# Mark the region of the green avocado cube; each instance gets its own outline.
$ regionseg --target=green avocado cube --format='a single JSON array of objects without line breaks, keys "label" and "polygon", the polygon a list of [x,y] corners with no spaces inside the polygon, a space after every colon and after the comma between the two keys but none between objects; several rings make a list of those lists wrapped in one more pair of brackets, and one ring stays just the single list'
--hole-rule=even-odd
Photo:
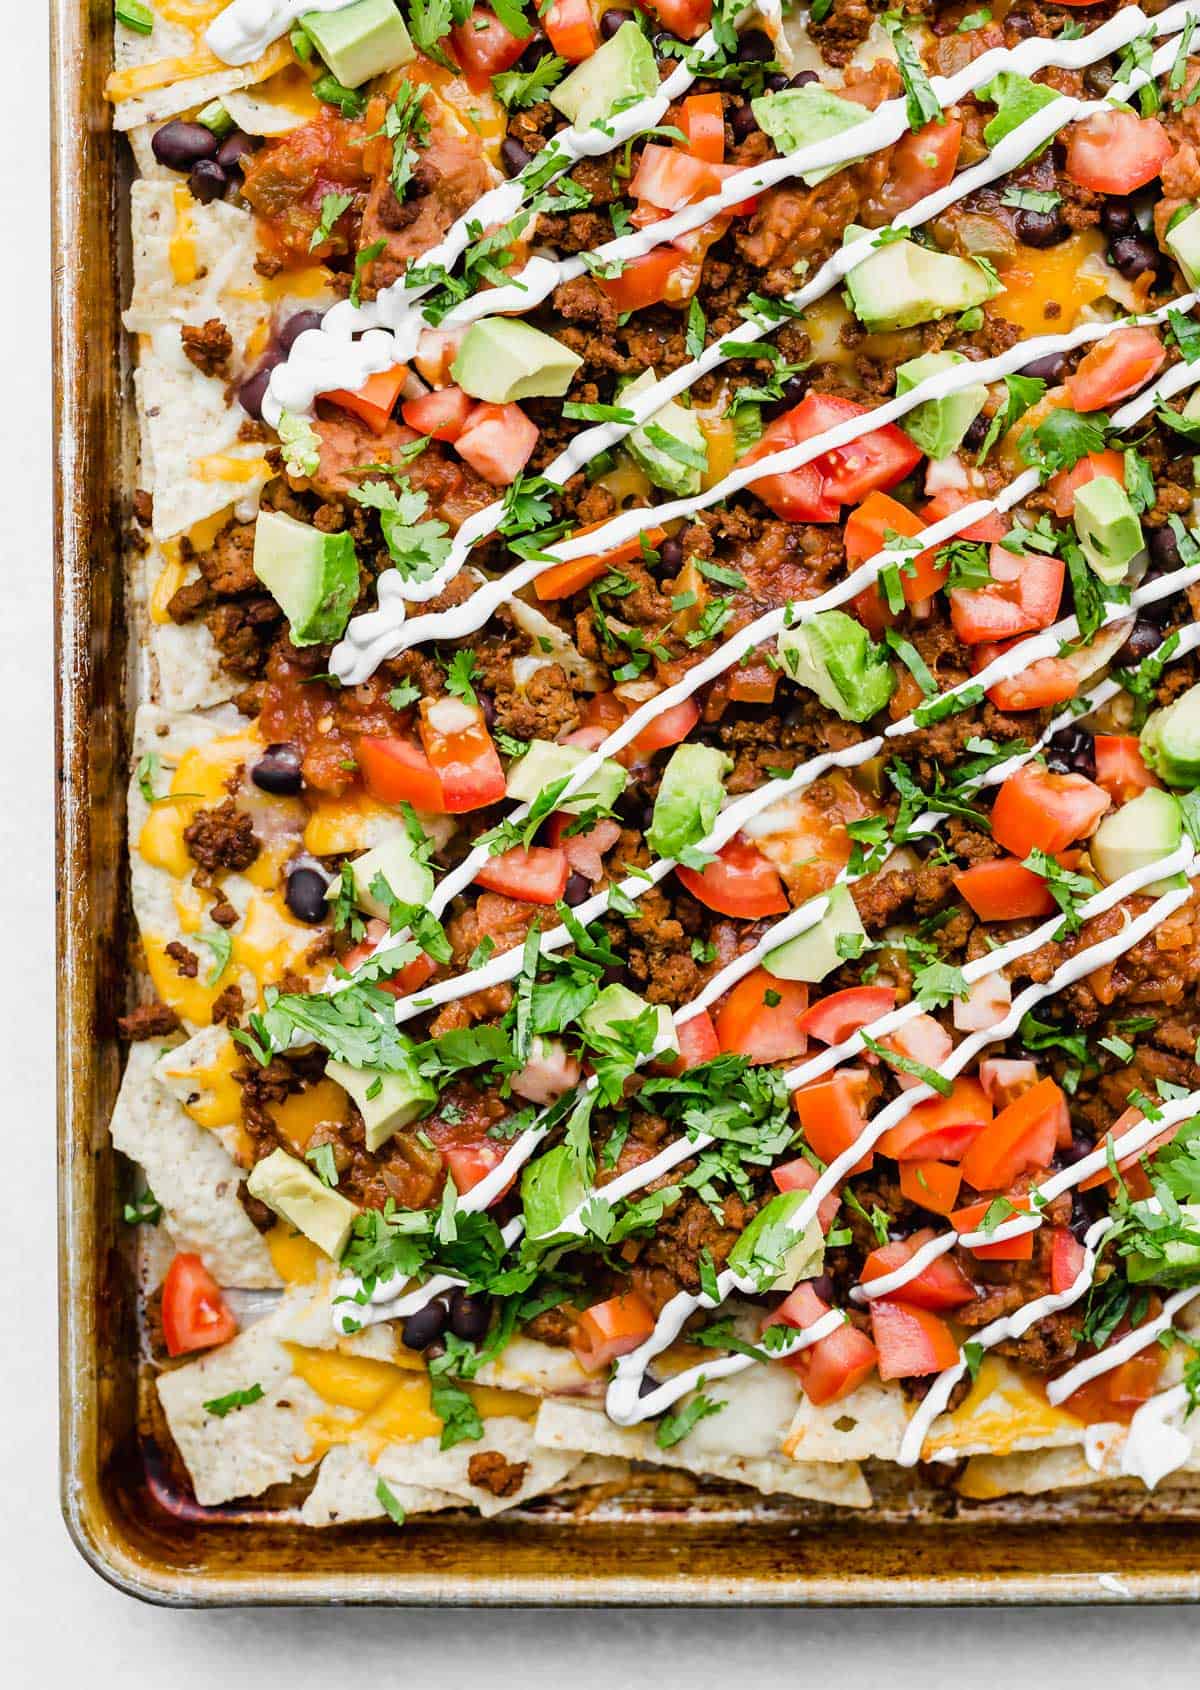
[{"label": "green avocado cube", "polygon": [[282,512],[261,510],[256,523],[252,570],[278,603],[288,619],[291,643],[297,647],[334,641],[341,636],[358,595],[360,574],[353,540],[348,533],[326,534]]},{"label": "green avocado cube", "polygon": [[839,940],[865,940],[866,933],[849,888],[839,881],[829,890],[827,911],[815,927],[767,953],[763,959],[763,967],[776,978],[816,984],[838,967],[854,952],[848,945],[839,950]]},{"label": "green avocado cube", "polygon": [[[881,245],[847,274],[846,285],[852,309],[864,326],[876,332],[904,329],[959,313],[990,300],[1003,289],[998,280],[977,262],[921,246],[908,238]],[[870,239],[867,232],[853,225],[845,231],[844,245]]]},{"label": "green avocado cube", "polygon": [[[421,906],[427,904],[434,888],[434,876],[428,865],[415,859],[412,841],[405,829],[366,852],[350,865],[357,905],[371,916],[385,920],[389,918],[391,901],[377,895],[372,889],[381,875],[393,899],[405,904]],[[330,898],[337,897],[339,882],[330,887]]]},{"label": "green avocado cube", "polygon": [[246,1182],[248,1192],[308,1238],[335,1261],[341,1256],[359,1211],[356,1206],[336,1190],[326,1187],[309,1167],[281,1149],[277,1149],[252,1168]]},{"label": "green avocado cube", "polygon": [[1191,1237],[1166,1238],[1160,1245],[1161,1255],[1135,1250],[1122,1258],[1125,1274],[1132,1283],[1151,1283],[1169,1286],[1183,1286],[1195,1284],[1200,1277],[1200,1204],[1180,1204],[1179,1224]]},{"label": "green avocado cube", "polygon": [[[1182,810],[1177,798],[1157,788],[1149,788],[1104,817],[1089,841],[1088,850],[1093,864],[1102,881],[1108,885],[1171,854],[1180,844],[1183,834]],[[1144,895],[1155,896],[1168,889],[1168,883],[1162,880],[1144,888]]]},{"label": "green avocado cube", "polygon": [[874,643],[861,623],[839,610],[822,611],[780,634],[778,645],[785,671],[792,679],[814,691],[822,703],[846,720],[864,722],[886,705],[896,687],[895,676],[882,647]]},{"label": "green avocado cube", "polygon": [[372,78],[411,62],[417,56],[407,28],[393,0],[356,0],[338,11],[313,11],[302,14],[300,22],[336,79],[345,87],[356,88]]},{"label": "green avocado cube", "polygon": [[[958,448],[969,428],[983,408],[988,396],[988,389],[984,383],[974,383],[942,398],[925,401],[899,420],[898,425],[924,454],[935,461],[946,458]],[[896,393],[899,397],[946,370],[969,362],[962,354],[950,350],[923,355],[900,365],[896,373]]]},{"label": "green avocado cube", "polygon": [[1171,227],[1165,236],[1165,243],[1179,264],[1189,287],[1196,288],[1200,283],[1200,209],[1195,209]]},{"label": "green avocado cube", "polygon": [[[511,799],[522,802],[533,802],[547,788],[571,776],[588,755],[582,748],[543,740],[532,740],[527,751],[510,763],[506,772],[506,795]],[[573,814],[579,814],[591,809],[611,809],[627,784],[628,776],[620,764],[611,759],[604,759],[599,766],[571,795],[556,802],[555,808]]]},{"label": "green avocado cube", "polygon": [[537,397],[563,397],[583,360],[551,336],[516,318],[483,318],[467,328],[452,368],[453,379],[468,395],[489,403],[504,404]]},{"label": "green avocado cube", "polygon": [[791,1190],[771,1198],[746,1227],[729,1253],[727,1266],[740,1276],[753,1282],[758,1291],[790,1291],[802,1279],[813,1277],[821,1272],[824,1258],[824,1239],[816,1214],[812,1216],[802,1234],[789,1237],[792,1219],[809,1197],[807,1190]]},{"label": "green avocado cube", "polygon": [[[620,983],[613,983],[601,990],[591,1004],[579,1017],[580,1028],[594,1040],[624,1042],[626,1037],[621,1030],[624,1024],[640,1022],[650,1008],[645,999]],[[674,1022],[669,1009],[663,1004],[654,1009],[654,1041],[674,1048]],[[647,1054],[649,1046],[639,1054]]]},{"label": "green avocado cube", "polygon": [[[700,491],[708,465],[708,443],[695,413],[671,399],[640,427],[632,431],[622,444],[653,485],[681,497],[693,496]],[[623,388],[620,397],[622,403],[653,386],[657,378],[651,368]]]},{"label": "green avocado cube", "polygon": [[336,1060],[326,1064],[326,1076],[347,1091],[359,1109],[364,1121],[366,1146],[369,1151],[376,1151],[399,1130],[430,1113],[438,1098],[437,1088],[420,1074],[414,1058],[406,1052],[401,1067],[393,1070],[358,1069]]},{"label": "green avocado cube", "polygon": [[1113,585],[1123,581],[1132,562],[1143,550],[1143,536],[1140,522],[1124,487],[1111,476],[1100,476],[1078,488],[1075,499],[1074,522],[1081,549],[1091,569],[1105,583]]},{"label": "green avocado cube", "polygon": [[549,94],[549,101],[576,129],[587,129],[609,118],[616,109],[656,93],[659,86],[658,66],[653,49],[637,23],[631,20],[620,27],[613,36],[572,70]]},{"label": "green avocado cube", "polygon": [[[780,155],[787,155],[858,126],[867,121],[871,114],[861,105],[841,98],[816,82],[797,88],[788,88],[764,94],[750,101],[752,113],[759,127],[773,141]],[[811,188],[855,161],[850,160],[843,164],[819,168],[802,173],[802,181]]]},{"label": "green avocado cube", "polygon": [[1200,682],[1170,704],[1152,713],[1141,730],[1140,736],[1143,756],[1148,766],[1168,785],[1192,789],[1200,784]]},{"label": "green avocado cube", "polygon": [[732,767],[732,760],[719,749],[699,744],[682,744],[674,751],[663,774],[654,806],[647,842],[654,854],[663,858],[678,858],[685,849],[695,845],[712,830],[724,798],[724,777]]}]

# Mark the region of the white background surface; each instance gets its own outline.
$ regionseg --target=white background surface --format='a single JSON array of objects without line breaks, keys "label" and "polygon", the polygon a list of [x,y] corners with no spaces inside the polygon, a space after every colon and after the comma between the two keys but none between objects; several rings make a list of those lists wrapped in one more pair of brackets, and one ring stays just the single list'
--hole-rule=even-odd
[{"label": "white background surface", "polygon": [[[58,1515],[56,1461],[52,841],[50,442],[46,44],[42,6],[9,2],[20,17],[0,108],[0,202],[10,259],[0,274],[3,390],[0,399],[0,570],[4,579],[0,607],[0,830],[5,962],[0,972],[0,1033],[5,1053],[0,1124],[0,1286],[0,1674],[16,1690],[76,1683],[93,1690],[139,1683],[157,1690],[227,1690],[244,1685],[329,1690],[333,1684],[461,1687],[479,1680],[492,1690],[662,1686],[706,1690],[737,1678],[749,1690],[828,1685],[847,1690],[970,1683],[973,1690],[1200,1685],[1200,1610],[1129,1609],[935,1613],[893,1611],[696,1614],[168,1613],[140,1606],[101,1583],[72,1549]],[[1119,1536],[1109,1565],[1120,1568]]]}]

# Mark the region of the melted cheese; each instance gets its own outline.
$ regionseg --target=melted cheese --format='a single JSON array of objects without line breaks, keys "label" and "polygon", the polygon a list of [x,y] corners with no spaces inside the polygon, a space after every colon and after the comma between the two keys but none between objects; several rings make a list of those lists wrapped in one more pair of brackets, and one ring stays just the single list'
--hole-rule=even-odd
[{"label": "melted cheese", "polygon": [[229,794],[226,784],[242,765],[255,760],[262,754],[263,742],[255,732],[249,731],[225,736],[185,752],[172,777],[169,793],[152,807],[138,839],[138,849],[144,860],[181,880],[189,876],[194,866],[182,835],[200,808],[221,803]]},{"label": "melted cheese", "polygon": [[380,830],[379,824],[394,824],[398,812],[363,795],[337,799],[320,798],[305,827],[304,838],[305,849],[317,857],[353,852],[371,846]]},{"label": "melted cheese", "polygon": [[1066,332],[1076,325],[1083,310],[1105,294],[1107,285],[1100,276],[1080,273],[1085,260],[1103,247],[1103,239],[1096,231],[1079,232],[1057,246],[1040,251],[1025,249],[1018,263],[1005,268],[1000,274],[1005,290],[987,308],[1020,328],[1026,336]]},{"label": "melted cheese", "polygon": [[277,1103],[268,1104],[267,1110],[279,1134],[297,1154],[303,1154],[317,1125],[325,1122],[344,1124],[349,1117],[349,1099],[343,1088],[331,1080],[323,1079],[316,1084]]},{"label": "melted cheese", "polygon": [[173,540],[163,546],[164,566],[159,575],[150,594],[149,611],[152,622],[161,626],[171,621],[168,606],[172,597],[186,582],[186,569],[180,557],[178,542]]},{"label": "melted cheese", "polygon": [[328,1259],[314,1243],[285,1223],[279,1221],[266,1236],[267,1245],[275,1270],[286,1285],[313,1284],[319,1278]]},{"label": "melted cheese", "polygon": [[239,1123],[241,1113],[241,1090],[233,1077],[235,1070],[243,1066],[247,1059],[230,1037],[225,1040],[211,1063],[205,1066],[180,1069],[165,1067],[164,1071],[170,1078],[187,1082],[191,1090],[183,1106],[191,1118],[203,1127],[211,1129]]},{"label": "melted cheese", "polygon": [[229,0],[155,0],[155,13],[164,21],[179,24],[197,33],[215,19],[229,5]]},{"label": "melted cheese", "polygon": [[971,1390],[958,1409],[941,1424],[946,1428],[930,1434],[924,1446],[925,1459],[969,1446],[983,1445],[993,1455],[1009,1455],[1020,1445],[1035,1444],[1067,1431],[1078,1431],[1078,1421],[1066,1412],[1051,1406],[1041,1392],[1025,1383],[1017,1373],[995,1356],[985,1356]]},{"label": "melted cheese", "polygon": [[271,473],[266,460],[260,456],[250,457],[240,457],[230,453],[216,453],[195,460],[191,466],[194,478],[205,483],[224,481],[243,484],[265,477]]},{"label": "melted cheese", "polygon": [[188,286],[198,278],[198,263],[194,234],[194,201],[186,184],[182,183],[175,186],[173,192],[173,203],[175,214],[175,227],[168,246],[169,262],[175,282],[181,286]]},{"label": "melted cheese", "polygon": [[[147,94],[177,83],[211,75],[228,74],[231,68],[208,49],[200,49],[186,57],[172,57],[115,71],[107,78],[104,97],[115,103]],[[286,37],[275,43],[259,60],[241,69],[245,86],[251,86],[275,74],[294,61],[294,53]]]}]

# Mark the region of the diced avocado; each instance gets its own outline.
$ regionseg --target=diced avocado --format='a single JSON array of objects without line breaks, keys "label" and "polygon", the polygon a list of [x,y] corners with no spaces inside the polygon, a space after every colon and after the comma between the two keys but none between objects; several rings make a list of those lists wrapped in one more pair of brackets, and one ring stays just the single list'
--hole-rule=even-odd
[{"label": "diced avocado", "polygon": [[[751,109],[758,126],[773,141],[780,155],[788,155],[819,141],[831,138],[865,122],[870,115],[862,105],[840,98],[816,82],[804,86],[765,94],[751,101]],[[816,169],[803,173],[802,179],[808,187],[813,187],[854,161]]]},{"label": "diced avocado", "polygon": [[553,1235],[565,1217],[583,1200],[586,1190],[577,1155],[569,1145],[561,1144],[526,1166],[522,1176],[521,1195],[527,1234],[533,1240]]},{"label": "diced avocado", "polygon": [[1141,731],[1140,737],[1143,756],[1148,766],[1168,785],[1191,789],[1200,785],[1200,683],[1190,688],[1171,704],[1151,714]]},{"label": "diced avocado", "polygon": [[[962,312],[989,300],[1002,290],[1002,285],[977,262],[926,248],[909,238],[884,244],[847,274],[846,283],[852,309],[864,326],[875,331],[900,330]],[[845,231],[844,244],[863,239],[868,233],[853,225]]]},{"label": "diced avocado", "polygon": [[465,333],[452,369],[453,379],[468,395],[490,403],[503,404],[538,397],[563,397],[583,359],[563,347],[559,341],[517,318],[483,318],[470,326]]},{"label": "diced avocado", "polygon": [[276,1149],[252,1169],[246,1182],[248,1192],[309,1239],[334,1260],[340,1259],[359,1209],[342,1194],[324,1185],[308,1166],[281,1149]]},{"label": "diced avocado", "polygon": [[262,510],[257,516],[253,561],[254,572],[287,615],[292,645],[301,646],[334,641],[341,636],[359,592],[359,573],[354,543],[349,533],[326,534],[282,512]]},{"label": "diced avocado", "polygon": [[[977,99],[997,105],[998,110],[982,131],[987,147],[995,147],[1002,139],[1044,107],[1061,97],[1054,89],[1033,82],[1027,77],[1015,71],[1006,70],[1000,72],[977,91]],[[1049,145],[1048,141],[1041,144],[1030,157],[1040,153]]]},{"label": "diced avocado", "polygon": [[411,62],[416,56],[407,28],[393,0],[357,0],[337,11],[303,13],[300,22],[332,73],[344,87],[356,88],[372,78]]},{"label": "diced avocado", "polygon": [[872,641],[863,625],[839,609],[819,613],[779,635],[779,652],[787,673],[796,681],[814,691],[822,703],[846,720],[864,722],[886,705],[896,686],[895,676],[881,646]]},{"label": "diced avocado", "polygon": [[800,1280],[820,1274],[824,1260],[824,1239],[816,1214],[812,1216],[804,1232],[789,1241],[786,1230],[792,1218],[809,1196],[806,1190],[792,1190],[773,1197],[750,1222],[729,1253],[726,1266],[741,1276],[754,1281],[759,1291],[791,1291]]},{"label": "diced avocado", "polygon": [[[1127,1279],[1134,1283],[1153,1283],[1165,1285],[1193,1285],[1200,1279],[1200,1243],[1187,1238],[1164,1239],[1161,1245],[1162,1255],[1149,1255],[1136,1250],[1122,1258]],[[1181,1204],[1178,1224],[1193,1234],[1200,1235],[1200,1204]]]},{"label": "diced avocado", "polygon": [[1200,284],[1200,209],[1195,209],[1173,226],[1165,235],[1165,244],[1176,259],[1190,287],[1194,288]]},{"label": "diced avocado", "polygon": [[850,891],[844,883],[837,883],[830,889],[828,909],[817,926],[764,955],[763,965],[768,972],[779,979],[817,983],[839,966],[847,957],[838,948],[839,939],[858,937],[865,940],[866,934]]},{"label": "diced avocado", "polygon": [[[679,496],[692,496],[699,492],[708,466],[708,447],[706,438],[694,413],[672,399],[643,425],[632,431],[622,443],[653,485]],[[657,379],[653,369],[648,369],[621,390],[620,399],[622,403],[653,386]]]},{"label": "diced avocado", "polygon": [[[527,751],[509,765],[506,777],[506,794],[511,799],[530,803],[546,788],[570,776],[588,754],[581,747],[558,744],[552,741],[533,740]],[[556,808],[574,814],[596,808],[611,809],[624,789],[628,778],[627,772],[613,760],[606,758],[576,791],[556,804]]]},{"label": "diced avocado", "polygon": [[[650,1007],[645,999],[619,983],[613,983],[601,990],[591,1004],[579,1017],[579,1026],[594,1040],[620,1040],[619,1025],[640,1021]],[[669,1009],[663,1004],[652,1010],[656,1018],[655,1042],[674,1048],[674,1022]]]},{"label": "diced avocado", "polygon": [[678,858],[687,847],[695,845],[711,831],[724,797],[724,776],[732,767],[732,760],[719,749],[699,744],[682,744],[675,749],[662,776],[647,837],[651,850],[660,857]]},{"label": "diced avocado", "polygon": [[[1149,788],[1104,817],[1087,845],[1091,860],[1101,879],[1109,884],[1168,855],[1177,848],[1182,838],[1182,812],[1178,799],[1157,788]],[[1169,888],[1170,881],[1160,881],[1143,888],[1146,896],[1157,896]]]},{"label": "diced avocado", "polygon": [[1124,487],[1111,476],[1099,476],[1076,490],[1074,522],[1081,549],[1094,573],[1105,583],[1116,584],[1124,580],[1130,564],[1141,552],[1144,544],[1141,524]]},{"label": "diced avocado", "polygon": [[399,1130],[429,1113],[438,1100],[437,1089],[419,1073],[415,1060],[406,1054],[403,1067],[390,1071],[359,1069],[333,1060],[326,1064],[326,1076],[345,1089],[358,1107],[364,1121],[366,1146],[369,1151],[376,1151]]},{"label": "diced avocado", "polygon": [[[382,876],[395,899],[402,903],[423,906],[428,902],[434,887],[434,875],[427,865],[416,860],[408,833],[404,831],[387,839],[355,860],[351,865],[357,905],[367,913],[381,919],[388,919],[390,904],[386,899],[373,895],[371,888],[377,877]],[[330,888],[330,896],[336,896],[338,882]]]},{"label": "diced avocado", "polygon": [[637,24],[631,20],[566,76],[548,96],[550,102],[577,129],[587,129],[609,117],[617,106],[657,93],[659,83],[658,69],[653,49]]},{"label": "diced avocado", "polygon": [[[934,460],[943,459],[955,451],[988,399],[988,389],[984,383],[974,383],[955,393],[920,404],[898,423],[926,456]],[[900,365],[896,373],[896,397],[911,391],[930,378],[948,369],[969,362],[962,354],[950,350],[923,355]]]}]

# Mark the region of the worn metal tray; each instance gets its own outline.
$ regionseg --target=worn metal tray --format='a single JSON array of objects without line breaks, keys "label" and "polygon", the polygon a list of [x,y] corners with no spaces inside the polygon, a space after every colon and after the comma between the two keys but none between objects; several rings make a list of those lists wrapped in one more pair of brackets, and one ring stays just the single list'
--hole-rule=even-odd
[{"label": "worn metal tray", "polygon": [[120,1071],[114,1023],[122,1005],[129,914],[123,894],[123,783],[129,703],[120,543],[132,485],[133,445],[128,363],[119,321],[125,266],[119,152],[101,90],[111,61],[112,0],[53,0],[54,329],[56,368],[59,1092],[62,1503],[68,1529],[81,1552],[100,1574],[128,1593],[171,1605],[322,1603],[532,1605],[1057,1602],[1129,1598],[1171,1602],[1200,1598],[1200,1493],[1103,1491],[971,1508],[919,1479],[874,1475],[879,1502],[866,1516],[748,1498],[748,1494],[673,1480],[575,1510],[548,1503],[490,1525],[474,1516],[430,1516],[398,1533],[388,1524],[314,1533],[291,1525],[284,1502],[205,1510],[184,1496],[144,1434],[135,1283],[117,1233],[119,1170],[105,1130]]}]

